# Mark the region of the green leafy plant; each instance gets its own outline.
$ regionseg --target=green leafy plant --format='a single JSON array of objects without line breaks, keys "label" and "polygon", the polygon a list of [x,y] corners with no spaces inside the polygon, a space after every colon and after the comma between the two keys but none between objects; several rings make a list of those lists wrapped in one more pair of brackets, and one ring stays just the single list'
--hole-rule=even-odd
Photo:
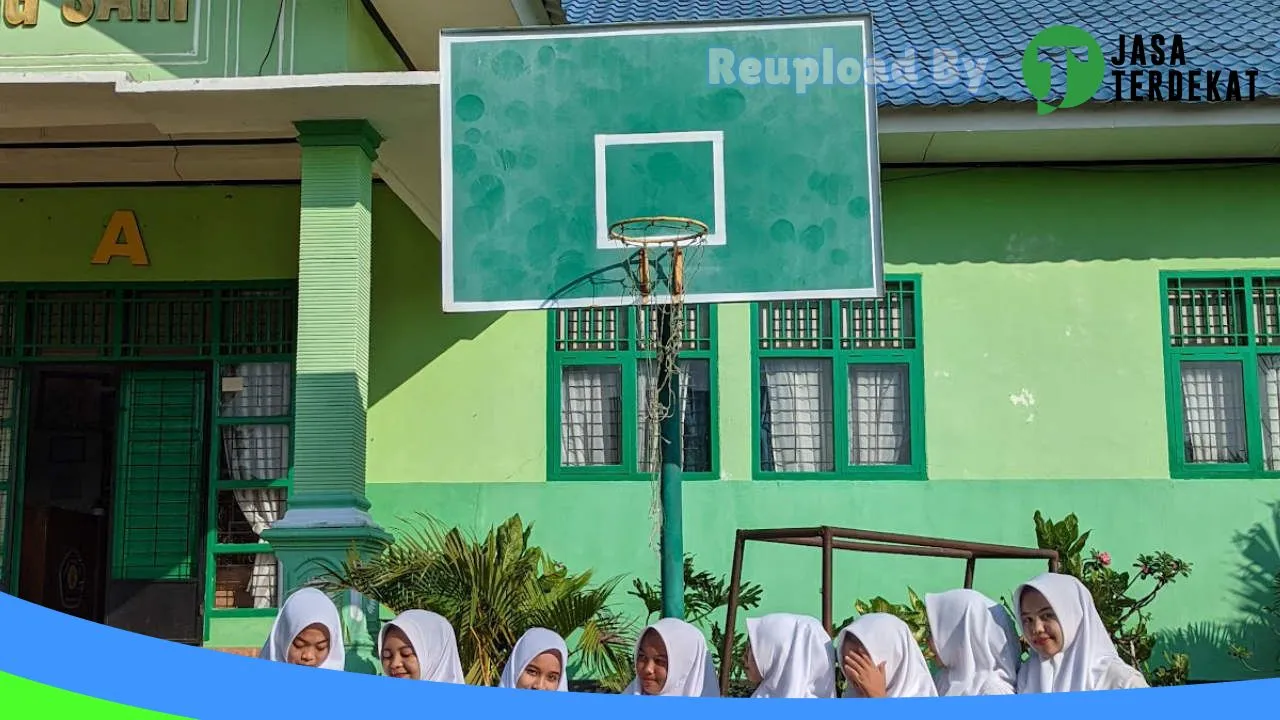
[{"label": "green leafy plant", "polygon": [[[715,576],[708,572],[696,570],[693,554],[686,554],[683,561],[685,621],[706,630],[711,617],[727,610],[729,603],[729,583],[725,576]],[[647,623],[661,612],[661,587],[638,578],[633,580],[633,589],[627,592],[644,603],[647,613]],[[734,629],[730,678],[739,694],[746,675],[744,659],[747,642],[746,634]],[[764,590],[757,584],[742,581],[737,601],[738,617],[742,617],[741,613],[758,608]],[[719,622],[712,620],[709,624],[711,649],[718,669],[723,666],[725,660],[723,656],[724,630]]]},{"label": "green leafy plant", "polygon": [[546,627],[566,638],[579,633],[569,659],[577,675],[614,678],[630,668],[633,639],[628,622],[609,608],[609,600],[620,578],[593,585],[591,571],[574,574],[529,543],[533,525],[525,526],[516,514],[479,539],[465,535],[457,528],[446,529],[428,516],[420,515],[420,524],[409,528],[369,559],[361,559],[353,551],[339,567],[333,567],[322,581],[326,590],[353,589],[398,613],[412,608],[434,611],[449,620],[456,633],[463,667],[468,684],[494,685],[516,641],[530,627]]},{"label": "green leafy plant", "polygon": [[[1272,602],[1258,607],[1257,611],[1259,615],[1258,622],[1249,624],[1255,628],[1251,634],[1255,635],[1264,632],[1268,632],[1280,639],[1280,571],[1272,576]],[[1252,672],[1264,672],[1256,667],[1250,662],[1253,658],[1253,650],[1245,645],[1234,643],[1228,648],[1229,655],[1235,658],[1245,667]],[[1274,660],[1276,669],[1280,671],[1280,654]]]},{"label": "green leafy plant", "polygon": [[1113,567],[1110,554],[1087,547],[1091,530],[1080,534],[1078,519],[1073,513],[1057,522],[1047,519],[1038,510],[1033,517],[1039,548],[1058,550],[1061,572],[1075,576],[1090,590],[1100,616],[1124,662],[1141,671],[1151,685],[1185,685],[1189,672],[1189,658],[1184,654],[1164,654],[1166,665],[1160,668],[1150,667],[1150,658],[1157,638],[1148,630],[1149,613],[1144,611],[1164,588],[1178,579],[1188,577],[1192,569],[1190,564],[1164,551],[1139,555],[1131,566],[1135,572],[1117,570]]},{"label": "green leafy plant", "polygon": [[[855,611],[858,617],[873,613],[884,613],[896,616],[907,624],[926,659],[931,661],[935,659],[928,645],[928,622],[926,609],[923,601],[915,591],[909,587],[907,604],[896,604],[880,596],[867,601],[861,600],[855,601]],[[850,616],[832,629],[837,633],[856,618]]]}]

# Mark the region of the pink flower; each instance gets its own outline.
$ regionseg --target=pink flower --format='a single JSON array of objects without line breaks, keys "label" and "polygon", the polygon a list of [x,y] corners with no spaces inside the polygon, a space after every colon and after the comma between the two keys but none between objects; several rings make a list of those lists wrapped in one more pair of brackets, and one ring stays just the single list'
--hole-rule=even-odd
[{"label": "pink flower", "polygon": [[1111,558],[1108,552],[1102,552],[1096,554],[1096,558],[1104,567],[1109,566],[1111,562]]}]

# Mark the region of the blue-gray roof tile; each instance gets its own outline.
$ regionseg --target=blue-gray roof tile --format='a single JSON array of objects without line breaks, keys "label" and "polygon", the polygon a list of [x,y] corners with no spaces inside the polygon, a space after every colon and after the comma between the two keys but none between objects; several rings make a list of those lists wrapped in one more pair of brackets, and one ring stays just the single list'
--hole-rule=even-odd
[{"label": "blue-gray roof tile", "polygon": [[[1048,25],[1069,24],[1087,29],[1098,39],[1106,56],[1114,54],[1119,34],[1181,34],[1186,52],[1186,67],[1161,69],[1256,70],[1255,96],[1280,98],[1280,0],[953,0],[560,0],[568,24],[721,20],[872,13],[874,29],[874,53],[882,62],[906,59],[914,49],[918,68],[915,81],[889,77],[877,84],[878,102],[887,106],[962,105],[976,102],[1033,101],[1021,78],[1022,52],[1033,36]],[[974,86],[933,75],[935,49],[976,60],[987,59],[986,70]],[[1110,100],[1115,97],[1114,81],[1109,71],[1095,99]],[[1064,80],[1061,72],[1054,72],[1054,87],[1060,94]],[[1225,89],[1228,76],[1224,71],[1217,85]],[[1247,78],[1241,74],[1242,92],[1248,95]]]}]

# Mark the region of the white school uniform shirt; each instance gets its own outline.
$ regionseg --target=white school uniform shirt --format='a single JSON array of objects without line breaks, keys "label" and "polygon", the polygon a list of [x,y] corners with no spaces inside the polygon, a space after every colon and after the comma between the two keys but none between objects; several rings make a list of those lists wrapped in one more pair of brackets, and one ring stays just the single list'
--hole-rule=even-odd
[{"label": "white school uniform shirt", "polygon": [[943,668],[935,676],[935,685],[940,696],[1015,695],[1020,652],[1017,634],[1011,619],[1002,606],[979,592],[967,589],[958,589],[936,594],[927,594],[924,599],[933,644]]},{"label": "white school uniform shirt", "polygon": [[[658,696],[719,697],[718,680],[705,638],[700,630],[687,622],[672,618],[664,618],[646,627],[640,634],[633,657],[638,656],[639,644],[647,631],[652,630],[662,638],[667,651],[668,662],[666,683]],[[642,695],[639,678],[635,678],[621,694]]]},{"label": "white school uniform shirt", "polygon": [[499,687],[517,689],[517,682],[527,666],[539,655],[548,652],[554,652],[560,657],[561,671],[557,691],[564,692],[568,691],[567,647],[562,637],[548,629],[535,627],[526,631],[516,643],[500,677]]},{"label": "white school uniform shirt", "polygon": [[808,616],[783,613],[778,613],[745,620],[752,654],[763,681],[751,696],[757,698],[835,698],[835,653],[831,645],[831,640],[818,620]]},{"label": "white school uniform shirt", "polygon": [[445,618],[433,612],[414,609],[403,612],[381,627],[378,639],[378,649],[380,658],[388,629],[392,626],[399,628],[408,639],[419,662],[420,672],[419,680],[455,684],[465,684],[465,677],[461,666],[455,631]]},{"label": "white school uniform shirt", "polygon": [[[832,643],[838,662],[842,663],[841,649],[846,635],[852,635],[861,642],[876,665],[885,664],[886,697],[936,697],[937,692],[927,664],[908,626],[901,619],[886,613],[871,613],[860,617],[840,632]],[[852,683],[847,683],[844,697],[856,697]]]},{"label": "white school uniform shirt", "polygon": [[327,631],[329,642],[329,654],[319,667],[323,669],[345,671],[345,652],[341,622],[337,608],[329,597],[317,588],[301,588],[288,597],[279,611],[269,635],[259,654],[260,658],[276,662],[286,662],[289,649],[296,637],[309,626],[316,624],[322,625]]},{"label": "white school uniform shirt", "polygon": [[1021,597],[1025,588],[1034,588],[1044,596],[1052,608],[1062,629],[1062,650],[1052,658],[1046,659],[1033,649],[1030,658],[1019,671],[1017,689],[1018,694],[1141,688],[1149,687],[1140,673],[1122,661],[1099,615],[1089,590],[1075,577],[1063,574],[1045,573],[1018,587],[1015,593],[1021,617]]}]

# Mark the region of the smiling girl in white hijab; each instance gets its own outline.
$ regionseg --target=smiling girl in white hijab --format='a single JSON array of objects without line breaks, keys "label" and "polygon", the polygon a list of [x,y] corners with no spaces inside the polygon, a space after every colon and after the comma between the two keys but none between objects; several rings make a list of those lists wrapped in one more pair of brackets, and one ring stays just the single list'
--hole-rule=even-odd
[{"label": "smiling girl in white hijab", "polygon": [[927,594],[924,599],[928,619],[931,645],[941,667],[935,679],[938,695],[945,696],[1002,695],[1015,694],[1020,649],[1016,632],[1008,615],[1000,605],[978,592],[967,589],[957,589],[937,594]]},{"label": "smiling girl in white hijab", "polygon": [[1045,573],[1018,587],[1015,593],[1024,636],[1032,647],[1031,657],[1019,671],[1017,689],[1019,694],[1142,688],[1148,687],[1142,674],[1122,661],[1098,613],[1090,592],[1077,578],[1066,574]]},{"label": "smiling girl in white hijab", "polygon": [[447,620],[436,613],[416,609],[403,612],[384,625],[379,634],[379,652],[384,673],[390,677],[456,684],[465,684],[457,646],[455,632]]},{"label": "smiling girl in white hijab", "polygon": [[545,690],[567,692],[568,675],[566,667],[568,653],[564,639],[552,630],[535,627],[526,631],[516,643],[501,675],[498,687],[516,689]]},{"label": "smiling girl in white hijab", "polygon": [[302,588],[288,597],[279,611],[267,640],[259,654],[260,658],[276,662],[341,671],[345,669],[345,655],[340,618],[337,608],[329,597],[316,588]]},{"label": "smiling girl in white hijab", "polygon": [[883,613],[871,613],[860,617],[839,633],[833,644],[841,661],[841,668],[847,681],[844,697],[936,697],[937,692],[926,662],[908,626],[896,616]]},{"label": "smiling girl in white hijab", "polygon": [[818,620],[807,616],[783,613],[776,613],[746,620],[748,643],[746,663],[748,677],[757,686],[752,698],[835,698],[835,654],[829,637]]},{"label": "smiling girl in white hijab", "polygon": [[637,642],[635,657],[636,678],[628,685],[622,694],[660,696],[719,697],[715,670],[705,638],[700,630],[689,623],[673,618],[664,618],[645,628]]}]

